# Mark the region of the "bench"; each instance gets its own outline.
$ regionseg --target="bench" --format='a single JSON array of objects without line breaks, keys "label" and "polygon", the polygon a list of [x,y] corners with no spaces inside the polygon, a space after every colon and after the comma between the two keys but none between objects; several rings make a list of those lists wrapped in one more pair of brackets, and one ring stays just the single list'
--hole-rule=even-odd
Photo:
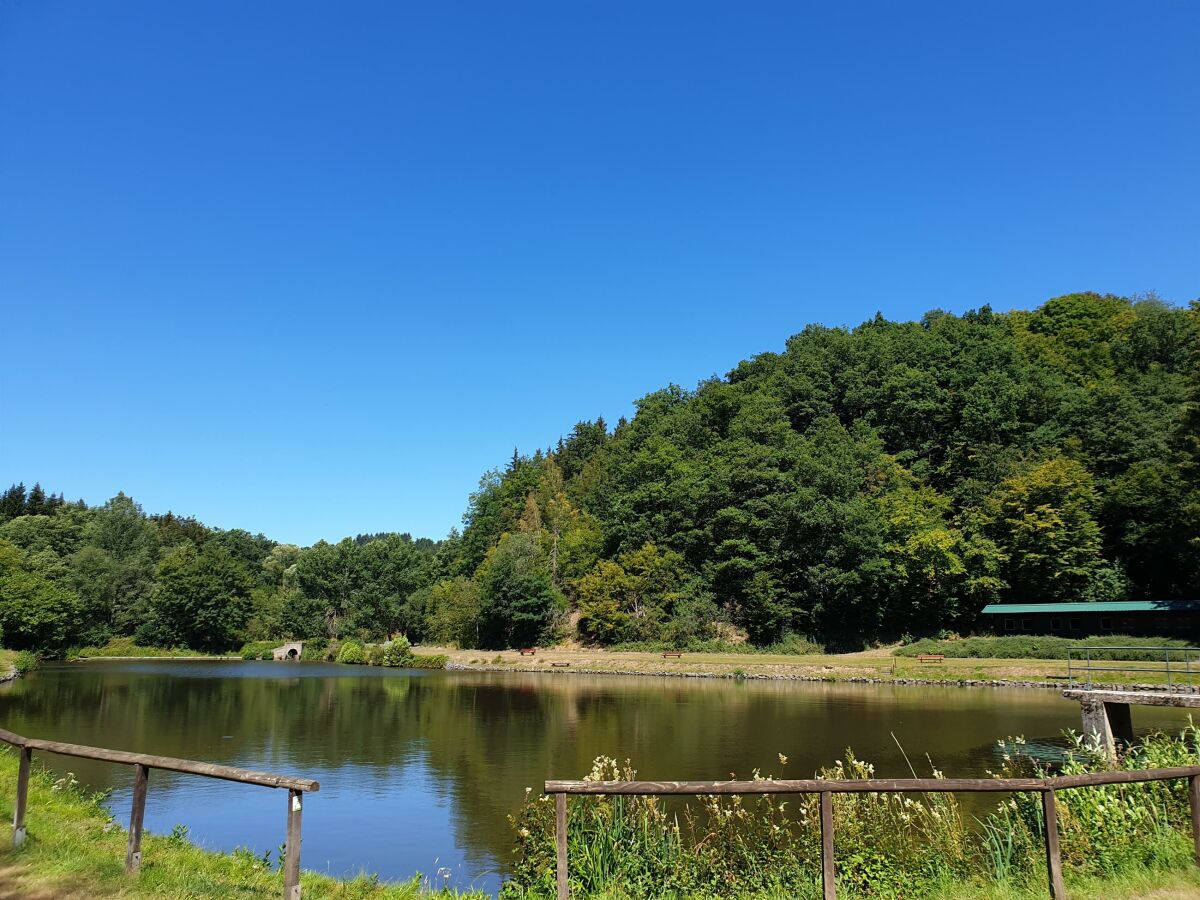
[{"label": "bench", "polygon": [[681,658],[683,655],[681,651],[665,651],[661,654],[663,658],[675,657],[676,658]]},{"label": "bench", "polygon": [[944,661],[945,657],[943,654],[921,654],[917,656],[918,662],[940,662]]},{"label": "bench", "polygon": [[518,651],[521,656],[532,656],[536,655],[536,648],[522,648]]},{"label": "bench", "polygon": [[561,668],[570,666],[570,662],[550,662],[551,667],[557,667]]}]

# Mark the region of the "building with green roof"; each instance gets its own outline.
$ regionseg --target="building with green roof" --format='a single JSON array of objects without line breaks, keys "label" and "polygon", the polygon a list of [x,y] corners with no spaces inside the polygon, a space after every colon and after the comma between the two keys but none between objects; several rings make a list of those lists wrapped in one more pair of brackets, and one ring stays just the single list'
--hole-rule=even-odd
[{"label": "building with green roof", "polygon": [[1200,635],[1200,600],[1151,600],[1147,601],[1110,601],[1055,603],[1004,603],[990,604],[983,609],[980,616],[981,629],[997,634],[1029,634],[1071,637],[1112,634],[1193,639]]}]

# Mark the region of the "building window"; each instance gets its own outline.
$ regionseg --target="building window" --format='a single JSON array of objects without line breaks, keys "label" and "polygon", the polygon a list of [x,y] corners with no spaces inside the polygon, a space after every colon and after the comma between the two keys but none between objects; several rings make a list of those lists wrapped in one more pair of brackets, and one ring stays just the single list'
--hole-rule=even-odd
[{"label": "building window", "polygon": [[1059,618],[1051,618],[1051,631],[1058,631],[1062,630],[1062,620]]},{"label": "building window", "polygon": [[1032,619],[1022,619],[1022,630],[1025,632],[1030,632],[1033,630],[1034,624]]},{"label": "building window", "polygon": [[1078,631],[1082,630],[1082,623],[1081,619],[1077,618],[1070,618],[1070,631]]},{"label": "building window", "polygon": [[1101,618],[1100,625],[1102,631],[1106,631],[1111,632],[1113,629],[1113,624],[1112,619],[1108,617],[1103,617],[1105,618]]},{"label": "building window", "polygon": [[1010,618],[1006,618],[1003,622],[1003,626],[1005,631],[1011,632],[1016,630],[1016,621]]}]

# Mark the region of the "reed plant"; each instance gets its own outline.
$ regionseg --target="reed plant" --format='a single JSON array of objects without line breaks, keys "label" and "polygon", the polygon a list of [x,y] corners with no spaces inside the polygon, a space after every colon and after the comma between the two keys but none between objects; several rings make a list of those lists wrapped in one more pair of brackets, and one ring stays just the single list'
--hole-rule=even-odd
[{"label": "reed plant", "polygon": [[[820,896],[819,796],[811,795],[708,796],[673,803],[660,797],[586,795],[568,798],[569,879],[573,898],[759,898]],[[1039,794],[1003,795],[994,810],[979,818],[965,816],[954,794],[863,793],[833,796],[838,896],[879,898],[975,896],[1014,897],[1046,893],[1044,825]],[[1062,790],[1057,793],[1062,860],[1069,884],[1116,884],[1191,877],[1191,835],[1186,780]],[[1200,764],[1200,731],[1190,725],[1181,735],[1152,735],[1113,763],[1093,744],[1069,733],[1065,754],[1054,767],[1031,756],[1020,738],[999,741],[997,778],[1096,772],[1112,766],[1136,769]],[[516,860],[501,896],[507,900],[535,900],[555,897],[554,798],[529,792],[511,821],[516,834]],[[826,779],[873,779],[874,766],[848,753],[817,776]],[[586,780],[635,780],[633,766],[598,757]],[[927,759],[928,776],[944,777]],[[754,780],[774,778],[754,771]]]}]

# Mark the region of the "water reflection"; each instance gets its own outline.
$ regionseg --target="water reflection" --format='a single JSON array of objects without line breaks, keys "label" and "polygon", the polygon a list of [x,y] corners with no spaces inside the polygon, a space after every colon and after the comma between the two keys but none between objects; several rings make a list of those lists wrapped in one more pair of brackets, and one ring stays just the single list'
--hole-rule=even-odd
[{"label": "water reflection", "polygon": [[[579,777],[599,753],[633,761],[642,776],[653,779],[711,779],[779,770],[777,753],[789,756],[788,775],[805,778],[849,748],[875,763],[880,777],[908,775],[897,740],[921,771],[927,753],[947,775],[976,776],[995,766],[995,738],[1018,733],[1053,745],[1064,728],[1078,727],[1078,707],[1049,691],[564,675],[400,671],[309,663],[120,661],[51,666],[0,690],[0,725],[26,735],[203,760],[317,778],[323,787],[306,803],[304,866],[340,874],[371,871],[392,879],[449,868],[455,885],[497,888],[512,847],[506,819],[527,786],[536,788],[548,777]],[[145,824],[154,832],[185,823],[192,838],[208,846],[275,849],[282,840],[286,796],[277,791],[155,771],[152,777]],[[132,774],[127,768],[73,759],[51,759],[52,765],[99,789],[113,789],[112,805],[119,818],[127,816]],[[1137,729],[1176,728],[1187,719],[1181,711],[1136,709]]]}]

